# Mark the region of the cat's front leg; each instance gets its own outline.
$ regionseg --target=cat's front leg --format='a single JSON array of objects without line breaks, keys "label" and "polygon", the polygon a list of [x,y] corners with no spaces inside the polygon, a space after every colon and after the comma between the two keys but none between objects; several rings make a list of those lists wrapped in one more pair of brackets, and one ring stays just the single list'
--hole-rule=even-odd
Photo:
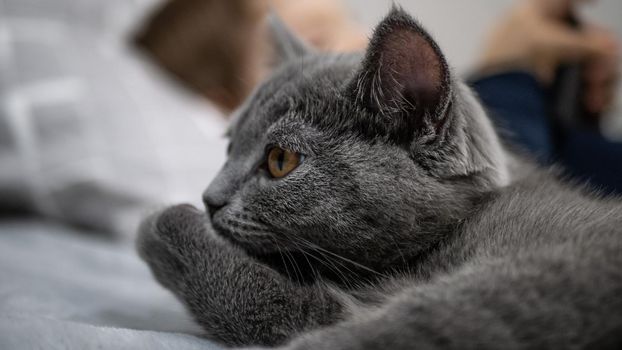
[{"label": "cat's front leg", "polygon": [[303,331],[336,322],[343,313],[342,303],[335,292],[322,285],[302,286],[294,283],[271,268],[249,257],[245,252],[216,236],[210,226],[206,215],[191,206],[181,205],[172,207],[147,219],[141,226],[137,244],[140,255],[149,265],[158,281],[170,290],[182,301],[211,338],[229,345],[277,345]]}]

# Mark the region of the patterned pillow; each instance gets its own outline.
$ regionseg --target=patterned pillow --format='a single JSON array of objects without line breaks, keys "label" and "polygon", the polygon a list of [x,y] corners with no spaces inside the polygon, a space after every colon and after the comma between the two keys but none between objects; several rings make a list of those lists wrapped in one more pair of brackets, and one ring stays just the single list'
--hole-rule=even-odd
[{"label": "patterned pillow", "polygon": [[4,0],[0,5],[0,165],[0,209],[19,208],[102,230],[129,234],[145,209],[161,203],[184,201],[199,204],[202,191],[224,160],[226,142],[222,137],[226,123],[221,114],[203,100],[180,91],[125,42],[133,26],[155,1],[106,0]]}]

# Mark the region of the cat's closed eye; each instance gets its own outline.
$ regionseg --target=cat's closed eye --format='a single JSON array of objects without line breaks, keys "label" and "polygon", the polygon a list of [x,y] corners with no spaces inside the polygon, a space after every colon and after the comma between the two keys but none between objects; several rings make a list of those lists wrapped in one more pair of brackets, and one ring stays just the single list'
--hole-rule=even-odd
[{"label": "cat's closed eye", "polygon": [[301,164],[305,156],[299,153],[277,147],[273,147],[268,153],[267,158],[267,168],[270,175],[274,178],[281,178],[289,174]]}]

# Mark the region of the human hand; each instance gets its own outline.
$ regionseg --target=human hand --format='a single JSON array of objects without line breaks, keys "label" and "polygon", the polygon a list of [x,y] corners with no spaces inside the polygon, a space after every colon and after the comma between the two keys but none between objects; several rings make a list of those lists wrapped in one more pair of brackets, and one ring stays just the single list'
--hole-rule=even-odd
[{"label": "human hand", "polygon": [[596,54],[589,58],[585,64],[584,76],[585,92],[583,96],[583,104],[589,113],[597,115],[607,111],[613,104],[616,96],[616,91],[620,75],[620,49],[619,42],[613,33],[604,28],[592,26],[587,29],[595,39],[601,41],[601,45],[604,49],[602,53]]},{"label": "human hand", "polygon": [[[604,61],[611,62],[613,57],[617,57],[617,46],[615,38],[608,32],[604,30],[594,30],[594,26],[579,30],[568,25],[564,20],[574,12],[576,1],[564,0],[530,0],[521,2],[510,10],[507,15],[500,20],[487,39],[480,62],[481,68],[486,69],[498,67],[507,68],[521,68],[530,71],[545,84],[551,82],[559,65],[564,63],[581,62],[593,62],[600,67]],[[594,78],[604,75],[611,74],[614,69],[608,63],[608,68],[597,72]],[[604,96],[600,93],[593,95]]]}]

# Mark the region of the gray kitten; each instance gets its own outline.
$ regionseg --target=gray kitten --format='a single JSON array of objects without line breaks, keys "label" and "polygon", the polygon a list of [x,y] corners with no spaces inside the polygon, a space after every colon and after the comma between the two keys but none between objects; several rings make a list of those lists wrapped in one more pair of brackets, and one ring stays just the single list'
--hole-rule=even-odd
[{"label": "gray kitten", "polygon": [[208,215],[186,205],[172,207],[143,222],[137,247],[157,279],[183,302],[210,338],[231,346],[283,346],[287,349],[598,349],[622,347],[622,205],[617,199],[603,199],[580,188],[559,182],[555,171],[537,169],[503,149],[484,111],[467,87],[454,78],[438,46],[415,20],[399,9],[394,9],[377,27],[365,56],[314,54],[283,30],[278,33],[285,40],[279,48],[290,59],[272,77],[261,85],[238,113],[231,126],[229,160],[204,194]]}]

